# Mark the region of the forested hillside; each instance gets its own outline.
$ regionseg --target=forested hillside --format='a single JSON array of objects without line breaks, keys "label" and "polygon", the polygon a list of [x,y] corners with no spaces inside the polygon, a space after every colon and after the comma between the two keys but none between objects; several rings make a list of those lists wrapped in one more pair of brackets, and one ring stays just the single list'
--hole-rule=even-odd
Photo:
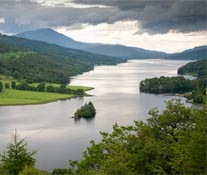
[{"label": "forested hillside", "polygon": [[168,59],[175,59],[180,60],[178,59],[189,60],[196,60],[207,59],[207,46],[198,46],[200,47],[196,47],[192,49],[188,49],[180,53],[171,54],[165,57]]},{"label": "forested hillside", "polygon": [[[19,51],[17,52],[10,52],[2,54],[1,53],[0,60],[0,74],[8,76],[12,76],[14,79],[19,80],[25,79],[29,81],[30,82],[43,82],[41,81],[60,83],[65,83],[69,80],[69,76],[74,75],[77,73],[81,73],[81,71],[85,71],[87,67],[83,67],[86,65],[81,64],[77,64],[75,68],[75,63],[76,62],[68,59],[59,59],[55,57],[37,53],[28,51]],[[90,68],[89,66],[88,69]]]},{"label": "forested hillside", "polygon": [[67,83],[70,77],[92,69],[94,65],[107,64],[116,64],[122,62],[123,60],[118,58],[101,55],[94,54],[87,52],[73,49],[69,49],[58,46],[53,44],[49,44],[44,42],[36,41],[3,35],[0,35],[0,74],[12,76],[16,79],[25,79],[36,82],[46,81],[48,82],[63,83]]},{"label": "forested hillside", "polygon": [[193,75],[199,77],[207,77],[207,60],[205,59],[203,60],[199,60],[195,62],[191,62],[183,66],[178,69],[178,74],[185,75],[183,74],[188,74]]}]

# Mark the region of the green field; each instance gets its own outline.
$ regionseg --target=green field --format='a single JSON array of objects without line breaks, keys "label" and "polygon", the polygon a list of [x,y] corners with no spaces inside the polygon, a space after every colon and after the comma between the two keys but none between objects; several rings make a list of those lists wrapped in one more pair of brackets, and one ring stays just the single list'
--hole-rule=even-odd
[{"label": "green field", "polygon": [[[0,73],[0,81],[4,84],[9,83],[11,86],[11,81],[16,81],[16,80],[9,76],[1,75]],[[95,88],[83,86],[73,86],[67,85],[67,88],[74,90],[81,89],[85,91],[91,90]],[[62,84],[52,83],[46,83],[46,87],[49,86],[58,87]],[[33,83],[29,85],[36,86],[36,88],[39,84],[40,83]],[[17,83],[18,85],[18,82]]]},{"label": "green field", "polygon": [[18,105],[35,104],[39,104],[51,102],[63,99],[68,99],[74,97],[75,97],[75,95],[67,94],[50,93],[46,92],[40,92],[28,91],[18,90],[8,89],[1,93],[0,94],[0,105]]},{"label": "green field", "polygon": [[[42,92],[30,91],[20,90],[10,89],[6,89],[1,92],[0,95],[0,106],[7,105],[23,105],[36,104],[40,104],[47,103],[59,100],[73,98],[71,97],[75,97],[78,95],[70,94],[64,94],[56,93]],[[8,82],[11,86],[11,81],[15,80],[11,77],[7,77],[3,75],[0,75],[0,80],[4,85]],[[78,86],[67,86],[68,89],[76,90],[79,89],[86,91],[93,89],[92,87]],[[60,85],[61,84],[50,83],[46,83],[46,86],[50,86],[50,85],[54,87],[59,87]],[[30,85],[37,86],[40,84],[38,83],[33,83]]]}]

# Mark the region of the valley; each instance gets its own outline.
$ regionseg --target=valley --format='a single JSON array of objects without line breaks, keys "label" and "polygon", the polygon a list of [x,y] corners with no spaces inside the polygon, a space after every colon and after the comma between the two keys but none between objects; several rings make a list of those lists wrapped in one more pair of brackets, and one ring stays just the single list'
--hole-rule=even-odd
[{"label": "valley", "polygon": [[[98,142],[100,139],[99,131],[112,131],[112,126],[115,122],[121,125],[132,125],[134,120],[139,120],[146,121],[149,116],[148,113],[149,109],[157,107],[161,110],[164,109],[165,103],[163,102],[173,98],[179,98],[169,94],[159,95],[139,93],[139,83],[142,79],[158,76],[173,76],[177,75],[177,68],[189,62],[189,61],[160,60],[154,59],[146,60],[130,60],[126,63],[122,63],[117,65],[95,66],[94,70],[89,71],[77,76],[71,77],[70,86],[81,86],[94,87],[94,89],[86,92],[94,96],[73,98],[66,100],[62,100],[46,104],[36,105],[0,106],[0,111],[1,115],[0,122],[0,137],[1,141],[0,151],[9,140],[10,135],[13,131],[13,128],[17,128],[20,135],[27,138],[33,149],[38,149],[37,160],[37,168],[51,170],[57,167],[61,168],[68,167],[68,159],[79,160],[82,158],[82,152],[89,144],[89,140],[93,139]],[[76,110],[89,101],[92,101],[96,110],[96,117],[91,119],[83,119],[76,121],[71,118],[74,114]],[[185,103],[186,107],[192,105]],[[181,97],[182,101],[185,102],[185,99]],[[55,155],[56,159],[52,159]],[[50,146],[48,149],[48,143]]]},{"label": "valley", "polygon": [[206,23],[207,0],[201,0],[72,0],[1,0],[0,7],[0,175],[162,175],[204,175],[207,171],[207,120],[207,28]]}]

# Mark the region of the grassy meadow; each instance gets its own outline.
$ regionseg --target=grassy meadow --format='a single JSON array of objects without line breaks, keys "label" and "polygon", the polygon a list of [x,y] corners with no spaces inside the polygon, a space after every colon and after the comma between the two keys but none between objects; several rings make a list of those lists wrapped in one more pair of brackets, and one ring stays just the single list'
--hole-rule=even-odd
[{"label": "grassy meadow", "polygon": [[[0,106],[15,105],[23,105],[36,104],[40,104],[47,103],[59,100],[68,99],[74,97],[78,96],[77,95],[71,94],[49,93],[51,92],[39,92],[33,91],[17,90],[13,89],[9,88],[11,89],[4,89],[0,94]],[[92,87],[76,86],[67,86],[68,89],[76,90],[79,89],[86,91],[93,89]],[[2,75],[0,75],[0,80],[4,85],[8,82],[11,86],[11,81],[15,80],[10,77],[6,77]],[[47,83],[46,82],[46,86],[50,86],[50,85],[54,87],[59,87],[60,85],[61,84]],[[33,83],[30,85],[34,86],[38,86],[39,83]]]},{"label": "grassy meadow", "polygon": [[0,94],[0,105],[20,105],[35,104],[39,104],[51,102],[63,99],[68,99],[76,96],[75,95],[69,94],[50,93],[46,92],[25,91],[21,90],[8,89],[1,93]]}]

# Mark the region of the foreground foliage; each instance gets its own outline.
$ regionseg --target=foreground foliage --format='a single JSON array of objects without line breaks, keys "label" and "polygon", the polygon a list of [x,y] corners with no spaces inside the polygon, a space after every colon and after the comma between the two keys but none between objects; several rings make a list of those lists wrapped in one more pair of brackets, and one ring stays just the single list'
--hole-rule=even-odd
[{"label": "foreground foliage", "polygon": [[19,175],[48,175],[50,174],[46,171],[40,170],[32,166],[28,166],[24,167],[24,168],[20,173],[19,171]]},{"label": "foreground foliage", "polygon": [[3,174],[19,174],[19,172],[23,170],[26,166],[34,166],[35,162],[35,160],[33,157],[33,155],[37,152],[35,151],[28,151],[27,148],[27,143],[24,139],[20,139],[16,131],[13,135],[13,138],[12,143],[8,144],[8,145],[6,148],[6,149],[1,156],[1,163],[3,171]]},{"label": "foreground foliage", "polygon": [[[171,100],[166,103],[166,109],[160,113],[156,108],[152,109],[149,113],[151,116],[146,123],[141,121],[135,121],[133,126],[123,126],[113,125],[113,133],[101,132],[102,139],[98,144],[91,140],[91,145],[83,154],[83,159],[80,161],[70,161],[70,168],[59,169],[55,169],[52,171],[52,175],[88,175],[92,174],[133,175],[144,174],[148,175],[155,174],[183,174],[187,175],[200,174],[206,174],[207,168],[206,156],[207,142],[206,138],[207,132],[207,119],[206,121],[207,110],[205,106],[201,109],[190,107],[185,107],[180,100]],[[9,144],[6,151],[1,155],[0,174],[39,175],[46,175],[51,174],[45,171],[39,170],[34,167],[34,161],[33,157],[34,152],[30,152],[26,150],[26,144],[24,140],[18,140],[14,134],[14,143]]]},{"label": "foreground foliage", "polygon": [[113,127],[113,132],[110,134],[106,132],[101,132],[102,140],[99,144],[91,140],[91,145],[83,154],[84,159],[79,162],[71,162],[74,168],[78,168],[73,172],[76,174],[150,174],[205,174],[207,169],[206,166],[206,136],[207,132],[206,125],[206,109],[201,110],[192,108],[187,108],[179,101],[170,100],[167,104],[166,109],[161,113],[156,109],[151,110],[149,113],[152,117],[145,123],[141,121],[135,121],[135,125],[126,127],[124,126],[119,127],[116,123]]}]

